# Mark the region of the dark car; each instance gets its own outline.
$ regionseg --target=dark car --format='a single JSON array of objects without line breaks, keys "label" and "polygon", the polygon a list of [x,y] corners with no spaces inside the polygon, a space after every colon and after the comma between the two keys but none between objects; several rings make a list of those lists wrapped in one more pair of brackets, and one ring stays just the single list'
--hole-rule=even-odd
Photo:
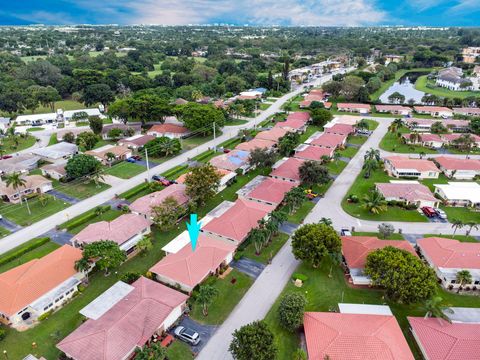
[{"label": "dark car", "polygon": [[164,177],[157,175],[153,175],[152,178],[153,180],[158,182],[162,184],[164,186],[169,186],[176,182],[169,180]]},{"label": "dark car", "polygon": [[126,161],[130,163],[135,163],[136,161],[137,160],[132,157],[129,158],[127,158]]},{"label": "dark car", "polygon": [[4,160],[2,159],[8,159],[12,158],[12,155],[5,155],[0,158],[0,159]]},{"label": "dark car", "polygon": [[130,206],[126,203],[121,203],[117,204],[116,208],[120,210],[123,209],[125,207],[126,207]]},{"label": "dark car", "polygon": [[139,155],[135,155],[131,157],[137,161],[143,160],[141,159],[143,158]]},{"label": "dark car", "polygon": [[192,345],[198,345],[201,339],[199,334],[193,330],[182,326],[179,326],[175,328],[174,333],[179,339]]}]

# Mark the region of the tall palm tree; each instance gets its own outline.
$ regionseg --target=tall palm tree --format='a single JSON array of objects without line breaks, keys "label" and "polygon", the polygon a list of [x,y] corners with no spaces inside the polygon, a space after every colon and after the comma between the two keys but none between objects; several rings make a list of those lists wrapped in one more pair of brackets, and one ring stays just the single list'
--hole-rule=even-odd
[{"label": "tall palm tree", "polygon": [[330,218],[322,217],[319,222],[319,223],[324,224],[328,226],[332,226],[333,223],[331,219]]},{"label": "tall palm tree", "polygon": [[89,271],[91,265],[89,261],[85,258],[82,257],[82,258],[76,261],[74,266],[75,270],[76,270],[83,273],[85,276],[88,283],[88,279]]},{"label": "tall palm tree", "polygon": [[456,281],[459,285],[458,290],[457,288],[457,293],[459,293],[462,288],[463,290],[463,286],[472,282],[472,277],[471,273],[467,270],[462,270],[456,273]]},{"label": "tall palm tree", "polygon": [[409,141],[414,144],[418,142],[421,142],[422,137],[421,136],[418,132],[414,131],[415,132],[410,133],[409,137]]},{"label": "tall palm tree", "polygon": [[377,149],[371,148],[365,153],[364,158],[364,160],[373,160],[380,161],[381,157],[380,156],[380,151]]},{"label": "tall palm tree", "polygon": [[362,207],[366,210],[374,214],[379,214],[379,213],[387,210],[387,204],[383,196],[378,190],[374,190],[365,195],[362,199],[363,204]]},{"label": "tall palm tree", "polygon": [[255,248],[256,254],[256,256],[260,254],[265,242],[265,236],[266,234],[262,229],[258,228],[253,228],[250,232],[248,236],[249,241],[253,243]]},{"label": "tall palm tree", "polygon": [[171,139],[167,138],[161,145],[161,150],[165,155],[165,157],[178,153],[181,149],[181,147],[180,142],[176,139]]},{"label": "tall palm tree", "polygon": [[305,199],[307,197],[306,196],[303,189],[299,187],[290,190],[285,196],[284,201],[286,205],[286,206],[289,210],[290,214],[294,213],[301,205]]},{"label": "tall palm tree", "polygon": [[377,160],[373,159],[366,159],[363,166],[364,173],[364,177],[368,179],[371,175],[372,171],[373,171],[377,170],[379,166],[379,162]]},{"label": "tall palm tree", "polygon": [[103,181],[105,176],[105,171],[101,168],[94,172],[90,175],[90,179],[93,180],[97,187],[100,187],[100,181]]},{"label": "tall palm tree", "polygon": [[[19,188],[24,187],[26,183],[25,179],[21,177],[21,173],[19,172],[14,172],[5,176],[5,182],[7,187],[11,187],[12,189],[18,193],[21,203],[23,200],[23,196],[21,192],[20,193]],[[31,213],[30,209],[27,203],[27,208],[30,215],[31,215]]]},{"label": "tall palm tree", "polygon": [[423,307],[426,311],[424,318],[434,317],[436,318],[443,319],[449,322],[451,322],[450,318],[445,313],[453,313],[453,310],[446,306],[441,304],[443,300],[440,296],[436,296],[427,300]]},{"label": "tall palm tree", "polygon": [[469,236],[473,228],[477,230],[479,228],[479,224],[473,221],[470,221],[464,224],[466,225],[464,226],[468,227],[467,232],[466,230],[466,235]]},{"label": "tall palm tree", "polygon": [[214,297],[218,295],[219,294],[219,290],[215,287],[210,285],[202,285],[199,289],[197,296],[196,301],[202,304],[202,312],[204,316],[208,316],[208,307],[212,302]]},{"label": "tall palm tree", "polygon": [[116,157],[114,153],[110,152],[107,152],[105,155],[105,156],[110,167],[112,166],[112,164]]},{"label": "tall palm tree", "polygon": [[463,221],[459,219],[452,219],[451,225],[452,223],[452,228],[454,229],[453,236],[454,237],[457,230],[458,230],[465,226],[464,225]]}]

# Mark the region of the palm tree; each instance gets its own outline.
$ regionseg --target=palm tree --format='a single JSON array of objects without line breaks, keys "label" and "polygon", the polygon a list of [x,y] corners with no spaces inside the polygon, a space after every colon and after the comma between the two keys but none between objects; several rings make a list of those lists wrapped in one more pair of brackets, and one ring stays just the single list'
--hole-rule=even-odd
[{"label": "palm tree", "polygon": [[167,138],[161,145],[161,150],[165,155],[165,157],[178,153],[181,149],[181,147],[180,142],[176,139],[171,139]]},{"label": "palm tree", "polygon": [[472,282],[472,277],[471,273],[467,270],[462,270],[456,273],[456,281],[459,285],[457,292],[458,294],[465,284],[468,284]]},{"label": "palm tree", "polygon": [[369,178],[371,175],[372,171],[373,171],[377,170],[379,165],[378,161],[377,161],[373,159],[367,159],[364,163],[363,168],[364,172],[364,176],[365,178]]},{"label": "palm tree", "polygon": [[101,179],[103,181],[105,176],[105,172],[101,167],[100,169],[94,172],[90,175],[90,179],[93,180],[97,187],[100,187],[100,183]]},{"label": "palm tree", "polygon": [[319,223],[324,224],[328,226],[332,226],[333,223],[331,219],[330,218],[322,217],[319,222]]},{"label": "palm tree", "polygon": [[115,160],[116,156],[115,154],[111,152],[107,152],[105,155],[105,156],[110,167],[111,167],[114,160]]},{"label": "palm tree", "polygon": [[473,229],[474,229],[478,230],[479,226],[479,224],[473,221],[470,221],[464,224],[466,225],[464,226],[468,227],[467,232],[466,230],[466,235],[469,236],[472,230]]},{"label": "palm tree", "polygon": [[434,317],[436,318],[443,319],[449,322],[452,322],[446,314],[447,312],[449,313],[453,313],[453,310],[448,307],[441,304],[443,300],[440,296],[436,296],[427,300],[425,303],[423,307],[426,311],[424,318]]},{"label": "palm tree", "polygon": [[160,342],[156,342],[158,343],[152,343],[149,345],[145,345],[142,349],[138,348],[135,350],[135,354],[134,358],[137,360],[164,360],[166,357],[166,352],[165,348],[161,346]]},{"label": "palm tree", "polygon": [[417,132],[415,131],[409,134],[409,141],[414,144],[418,142],[421,142],[422,138],[420,134]]},{"label": "palm tree", "polygon": [[362,207],[368,211],[374,214],[379,214],[379,213],[387,210],[387,204],[383,196],[378,190],[374,190],[365,195],[362,199],[363,204]]},{"label": "palm tree", "polygon": [[266,234],[262,229],[258,228],[253,228],[250,232],[248,236],[250,242],[253,242],[255,248],[256,254],[257,255],[259,255],[265,243],[265,238]]},{"label": "palm tree", "polygon": [[48,202],[48,198],[49,199],[44,193],[40,193],[37,197],[37,198],[42,206],[45,207]]},{"label": "palm tree", "polygon": [[422,158],[427,154],[425,152],[421,151],[419,154],[420,159],[424,159]]},{"label": "palm tree", "polygon": [[454,237],[457,230],[465,226],[464,225],[463,221],[459,219],[452,219],[451,225],[452,223],[452,228],[454,229],[453,236]]},{"label": "palm tree", "polygon": [[83,273],[85,275],[87,283],[88,281],[88,277],[91,264],[90,263],[87,259],[82,257],[82,258],[76,261],[74,266],[75,270],[76,270]]},{"label": "palm tree", "polygon": [[373,160],[380,161],[381,157],[380,156],[380,151],[377,149],[371,148],[365,153],[364,158],[364,160]]},{"label": "palm tree", "polygon": [[291,189],[285,196],[284,201],[286,205],[286,206],[289,210],[289,213],[292,214],[300,207],[304,200],[305,200],[306,196],[303,189],[299,187],[298,187]]},{"label": "palm tree", "polygon": [[336,164],[341,157],[341,154],[337,151],[335,151],[333,155],[333,159]]},{"label": "palm tree", "polygon": [[367,121],[364,119],[362,119],[362,120],[358,122],[355,126],[357,129],[364,129],[368,130],[369,129],[369,125]]},{"label": "palm tree", "polygon": [[399,118],[397,118],[391,123],[388,129],[390,132],[394,133],[400,128],[403,126],[403,120]]},{"label": "palm tree", "polygon": [[[278,228],[287,220],[288,216],[286,213],[286,212],[279,210],[275,210],[270,214],[270,218],[269,220],[276,223],[277,225],[277,230],[278,232]],[[275,233],[274,236],[276,233],[275,231]]]},{"label": "palm tree", "polygon": [[204,285],[199,288],[199,290],[196,301],[202,304],[202,312],[204,316],[208,316],[208,307],[211,303],[213,300],[213,298],[219,294],[219,290],[215,287],[210,285]]},{"label": "palm tree", "polygon": [[[17,192],[19,196],[20,202],[22,202],[23,198],[22,194],[18,189],[25,186],[26,182],[26,180],[25,179],[21,177],[21,173],[19,172],[14,172],[5,176],[5,182],[7,187],[11,187],[13,190]],[[27,208],[30,215],[31,215],[31,213],[30,209],[27,203]]]}]

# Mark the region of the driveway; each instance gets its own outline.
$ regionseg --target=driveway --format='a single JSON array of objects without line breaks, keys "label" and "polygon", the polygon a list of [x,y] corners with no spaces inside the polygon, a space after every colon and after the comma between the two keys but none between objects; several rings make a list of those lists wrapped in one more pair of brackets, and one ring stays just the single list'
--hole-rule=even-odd
[{"label": "driveway", "polygon": [[265,265],[249,258],[243,257],[237,261],[233,261],[230,265],[232,267],[240,271],[241,272],[246,274],[254,279],[257,279],[265,268]]},{"label": "driveway", "polygon": [[70,241],[73,236],[73,235],[65,231],[53,229],[43,234],[42,237],[48,237],[54,242],[60,245],[64,245],[66,244],[71,245]]},{"label": "driveway", "polygon": [[2,218],[0,221],[0,226],[4,228],[10,232],[15,232],[23,228],[19,225],[5,218]]},{"label": "driveway", "polygon": [[[218,326],[212,325],[204,325],[199,323],[187,316],[184,316],[178,325],[191,329],[198,333],[200,336],[201,340],[199,344],[195,346],[189,345],[194,353],[198,353],[202,350],[218,328]],[[170,334],[174,335],[174,331],[175,327],[170,330]],[[177,339],[178,342],[182,340]]]},{"label": "driveway", "polygon": [[289,235],[293,234],[293,233],[299,226],[300,225],[289,222],[285,222],[280,226],[279,231],[280,231]]},{"label": "driveway", "polygon": [[48,194],[52,195],[58,199],[71,204],[75,204],[79,202],[80,200],[72,196],[65,194],[54,189],[47,192]]}]

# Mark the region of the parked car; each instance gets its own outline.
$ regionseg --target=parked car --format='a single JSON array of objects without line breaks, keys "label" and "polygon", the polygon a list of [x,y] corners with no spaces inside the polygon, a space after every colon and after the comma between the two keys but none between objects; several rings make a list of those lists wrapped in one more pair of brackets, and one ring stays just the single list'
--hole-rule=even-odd
[{"label": "parked car", "polygon": [[231,152],[231,149],[225,148],[223,150],[224,153],[228,153]]},{"label": "parked car", "polygon": [[372,131],[364,129],[358,129],[357,132],[357,134],[369,136],[371,135]]},{"label": "parked car", "polygon": [[4,159],[8,159],[12,158],[12,155],[5,155],[1,157],[2,161]]},{"label": "parked car", "polygon": [[136,163],[136,159],[135,159],[132,157],[128,158],[125,160],[130,163]]},{"label": "parked car", "polygon": [[425,206],[421,208],[422,212],[428,217],[433,217],[437,216],[437,214],[433,207]]},{"label": "parked car", "polygon": [[169,186],[175,183],[174,181],[169,180],[164,177],[157,175],[155,175],[151,177],[153,180],[158,182],[162,184],[164,186]]},{"label": "parked car", "polygon": [[117,204],[116,208],[119,210],[124,209],[122,208],[127,207],[130,205],[126,203],[120,203],[118,204]]},{"label": "parked car", "polygon": [[177,326],[174,331],[174,333],[179,339],[192,345],[198,345],[201,339],[199,334],[193,330],[182,326]]},{"label": "parked car", "polygon": [[352,236],[352,234],[350,230],[346,228],[342,228],[341,231],[341,236]]},{"label": "parked car", "polygon": [[135,159],[137,161],[141,161],[142,159],[143,158],[139,155],[133,155],[131,158]]},{"label": "parked car", "polygon": [[447,214],[443,210],[438,208],[434,208],[435,211],[437,215],[440,219],[446,220],[447,218]]}]

